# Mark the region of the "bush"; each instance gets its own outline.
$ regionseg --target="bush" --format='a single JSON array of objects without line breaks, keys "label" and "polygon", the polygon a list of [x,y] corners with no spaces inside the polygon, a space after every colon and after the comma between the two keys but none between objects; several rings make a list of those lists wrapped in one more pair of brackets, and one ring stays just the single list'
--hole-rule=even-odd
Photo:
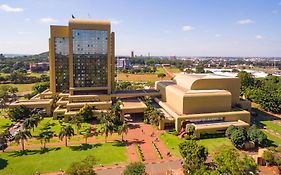
[{"label": "bush", "polygon": [[193,135],[195,131],[195,126],[191,124],[187,124],[186,127],[186,131],[188,135]]},{"label": "bush", "polygon": [[267,165],[273,165],[274,163],[274,155],[272,151],[267,150],[267,151],[264,152],[262,156],[263,159]]},{"label": "bush", "polygon": [[145,169],[145,165],[141,162],[135,162],[137,163],[132,163],[126,166],[125,170],[124,171],[124,175],[144,175],[146,174]]},{"label": "bush", "polygon": [[266,146],[267,140],[267,136],[260,130],[255,126],[257,125],[253,125],[249,128],[248,133],[248,135],[249,139],[255,143],[257,145],[262,146]]},{"label": "bush", "polygon": [[230,125],[227,129],[225,133],[225,136],[229,138],[231,138],[231,136],[234,131],[238,129],[238,127],[233,125]]},{"label": "bush", "polygon": [[233,144],[236,148],[240,148],[240,149],[244,148],[245,144],[247,140],[247,133],[245,129],[243,128],[238,128],[237,130],[233,131],[233,133],[231,135],[231,140]]},{"label": "bush", "polygon": [[14,121],[18,121],[22,119],[28,118],[30,114],[30,110],[27,107],[23,106],[15,106],[17,107],[13,107],[9,109],[8,114],[11,120]]},{"label": "bush", "polygon": [[73,162],[70,166],[66,171],[66,174],[71,175],[96,175],[95,171],[93,170],[93,166],[95,163],[95,158],[92,156],[88,156],[87,158],[79,162]]}]

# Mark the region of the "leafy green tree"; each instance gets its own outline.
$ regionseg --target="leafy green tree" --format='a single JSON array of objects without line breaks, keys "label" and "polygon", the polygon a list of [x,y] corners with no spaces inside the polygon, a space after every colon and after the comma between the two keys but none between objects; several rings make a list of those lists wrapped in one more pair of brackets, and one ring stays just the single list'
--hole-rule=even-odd
[{"label": "leafy green tree", "polygon": [[248,133],[248,135],[249,139],[255,143],[256,144],[260,146],[265,146],[267,142],[267,140],[268,140],[266,135],[259,129],[255,126],[257,125],[253,125],[249,128]]},{"label": "leafy green tree", "polygon": [[208,151],[207,150],[204,146],[198,145],[196,141],[194,140],[188,140],[179,144],[180,153],[184,160],[184,164],[183,169],[184,167],[184,173],[187,175],[192,175],[194,174],[201,169],[202,166],[204,166],[204,162],[206,161],[208,155]]},{"label": "leafy green tree", "polygon": [[68,126],[63,125],[62,124],[61,129],[59,133],[59,137],[61,141],[64,139],[65,139],[65,146],[69,146],[67,144],[67,140],[71,138],[71,137],[75,135],[74,132],[74,130],[71,125],[66,125]]},{"label": "leafy green tree", "polygon": [[245,129],[240,127],[237,130],[233,131],[232,135],[231,133],[231,140],[233,144],[235,147],[240,149],[244,148],[245,144],[247,140],[247,133]]},{"label": "leafy green tree", "polygon": [[20,143],[21,143],[22,151],[24,151],[24,141],[27,141],[29,137],[30,139],[32,136],[30,132],[31,131],[25,130],[20,130],[15,136],[15,142],[19,144]]},{"label": "leafy green tree", "polygon": [[193,135],[195,131],[195,126],[191,124],[187,124],[186,127],[186,131],[188,134],[189,135]]},{"label": "leafy green tree", "polygon": [[248,73],[245,71],[240,71],[237,75],[238,78],[240,78],[241,86],[241,88],[248,87],[250,87],[254,85],[254,80],[255,82],[253,75],[249,73]]},{"label": "leafy green tree", "polygon": [[96,160],[93,156],[89,156],[85,158],[87,159],[81,160],[83,161],[73,162],[70,166],[66,171],[66,174],[69,175],[96,175],[96,174],[93,168],[94,164],[96,164]]},{"label": "leafy green tree", "polygon": [[7,137],[11,135],[8,129],[7,129],[2,133],[0,135],[0,151],[1,149],[3,153],[8,146],[8,142]]},{"label": "leafy green tree", "polygon": [[230,125],[227,129],[225,133],[226,137],[231,138],[232,133],[236,130],[238,129],[238,127],[233,125]]},{"label": "leafy green tree", "polygon": [[146,170],[144,163],[140,162],[135,162],[137,163],[131,163],[128,165],[126,167],[124,171],[124,175],[144,175],[146,174],[145,170]]},{"label": "leafy green tree", "polygon": [[50,84],[49,86],[49,82],[39,82],[41,83],[36,83],[32,88],[32,90],[36,92],[36,93],[40,93],[44,91],[49,88]]},{"label": "leafy green tree", "polygon": [[14,121],[18,121],[22,119],[28,118],[30,114],[30,110],[27,107],[23,106],[15,106],[17,107],[13,107],[9,108],[8,114],[11,120]]},{"label": "leafy green tree", "polygon": [[81,116],[82,117],[84,121],[89,121],[93,119],[93,107],[88,104],[86,104],[79,110],[78,115],[79,116]]},{"label": "leafy green tree", "polygon": [[240,158],[239,154],[236,149],[226,147],[222,147],[220,151],[216,153],[214,157],[215,171],[219,174],[239,175],[255,174],[257,169],[257,165],[252,158],[246,155],[241,159]]},{"label": "leafy green tree", "polygon": [[195,67],[195,72],[198,73],[205,73],[204,66],[200,64]]},{"label": "leafy green tree", "polygon": [[188,68],[187,70],[186,68],[184,72],[188,74],[194,73],[194,71],[192,69]]}]

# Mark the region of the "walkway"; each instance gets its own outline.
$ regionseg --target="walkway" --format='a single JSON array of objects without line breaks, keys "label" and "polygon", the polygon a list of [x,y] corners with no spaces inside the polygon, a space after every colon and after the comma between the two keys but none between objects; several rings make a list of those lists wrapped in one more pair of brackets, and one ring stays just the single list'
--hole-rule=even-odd
[{"label": "walkway", "polygon": [[155,146],[157,147],[163,158],[163,160],[169,160],[173,159],[172,157],[168,156],[168,152],[169,152],[163,143],[159,138],[160,134],[160,132],[155,129],[150,125],[145,124],[141,122],[140,123],[136,122],[134,124],[134,122],[129,124],[129,130],[127,136],[126,134],[124,138],[128,143],[127,148],[129,157],[131,162],[135,162],[140,161],[137,152],[137,145],[139,145],[144,157],[145,162],[153,162],[161,160],[160,156],[159,155],[156,150]]}]

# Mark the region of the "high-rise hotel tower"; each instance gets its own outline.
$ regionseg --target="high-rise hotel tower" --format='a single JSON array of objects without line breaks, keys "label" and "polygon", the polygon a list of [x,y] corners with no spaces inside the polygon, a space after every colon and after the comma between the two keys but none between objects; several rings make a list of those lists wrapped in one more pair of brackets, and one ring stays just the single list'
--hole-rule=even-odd
[{"label": "high-rise hotel tower", "polygon": [[115,66],[114,43],[114,33],[110,31],[110,21],[71,19],[68,26],[51,26],[49,44],[50,79],[50,92],[55,93],[66,92],[72,95],[105,94],[110,94],[114,89]]}]

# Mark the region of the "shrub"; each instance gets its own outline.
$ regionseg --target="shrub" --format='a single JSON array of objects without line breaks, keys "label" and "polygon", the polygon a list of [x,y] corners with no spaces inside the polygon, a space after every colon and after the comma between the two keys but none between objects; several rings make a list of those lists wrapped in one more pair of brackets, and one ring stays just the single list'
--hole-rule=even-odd
[{"label": "shrub", "polygon": [[141,162],[135,162],[137,163],[132,163],[126,166],[125,170],[124,171],[124,175],[144,175],[146,174],[145,169],[145,165]]},{"label": "shrub", "polygon": [[227,129],[225,133],[226,137],[231,138],[232,133],[236,130],[238,129],[238,127],[233,125],[230,125]]},{"label": "shrub", "polygon": [[231,140],[233,144],[236,148],[240,148],[240,149],[244,148],[245,144],[247,140],[247,133],[244,128],[238,128],[237,130],[233,131],[233,133],[231,135]]},{"label": "shrub", "polygon": [[93,170],[93,166],[95,163],[95,158],[92,156],[88,156],[87,158],[79,162],[73,162],[70,166],[66,171],[66,174],[71,175],[96,175],[95,171]]},{"label": "shrub", "polygon": [[260,130],[255,126],[257,125],[253,125],[249,128],[248,132],[248,136],[251,141],[252,141],[257,145],[261,146],[265,146],[267,142],[267,136]]},{"label": "shrub", "polygon": [[267,150],[267,151],[264,152],[262,156],[263,159],[267,165],[273,165],[274,163],[274,155],[272,151]]},{"label": "shrub", "polygon": [[193,135],[195,131],[195,126],[191,124],[187,124],[189,125],[186,125],[186,131],[188,135]]}]

